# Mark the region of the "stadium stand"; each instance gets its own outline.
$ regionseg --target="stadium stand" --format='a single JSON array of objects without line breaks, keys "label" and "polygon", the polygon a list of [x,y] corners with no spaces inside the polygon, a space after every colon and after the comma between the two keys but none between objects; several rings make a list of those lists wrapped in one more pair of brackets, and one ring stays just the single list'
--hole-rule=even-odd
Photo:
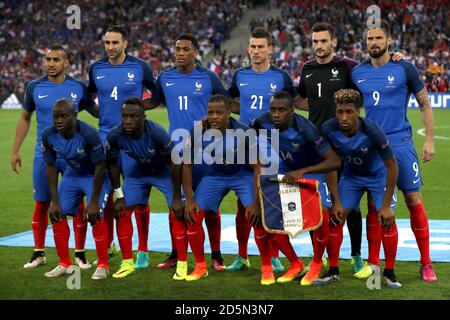
[{"label": "stadium stand", "polygon": [[[157,76],[161,70],[173,65],[172,41],[181,32],[192,32],[198,36],[201,49],[200,61],[206,66],[206,57],[212,57],[217,65],[215,69],[226,84],[230,83],[232,75],[237,68],[249,61],[246,53],[229,55],[220,49],[222,43],[229,39],[230,32],[239,22],[245,9],[251,10],[262,3],[267,6],[268,17],[254,17],[249,25],[249,31],[256,26],[264,26],[272,33],[275,43],[274,62],[289,72],[296,85],[303,63],[312,57],[310,34],[310,27],[317,21],[326,21],[335,25],[339,41],[337,54],[360,61],[368,56],[364,53],[365,41],[361,36],[365,20],[364,11],[373,1],[320,0],[316,1],[219,0],[207,1],[192,0],[184,1],[172,0],[164,1],[148,0],[137,2],[118,0],[114,4],[89,0],[81,1],[79,5],[82,13],[82,31],[66,29],[66,8],[72,1],[66,0],[54,3],[7,0],[0,2],[0,67],[2,74],[0,81],[0,99],[14,93],[21,97],[27,82],[42,74],[40,58],[50,44],[61,43],[72,52],[70,74],[82,80],[87,80],[88,65],[104,55],[101,37],[107,26],[114,24],[125,24],[130,30],[129,52],[149,62]],[[391,49],[402,51],[420,70],[430,92],[450,92],[449,48],[450,20],[449,0],[439,1],[395,1],[375,1],[391,23],[395,41]],[[281,17],[270,17],[270,7],[274,2],[281,7]]]}]

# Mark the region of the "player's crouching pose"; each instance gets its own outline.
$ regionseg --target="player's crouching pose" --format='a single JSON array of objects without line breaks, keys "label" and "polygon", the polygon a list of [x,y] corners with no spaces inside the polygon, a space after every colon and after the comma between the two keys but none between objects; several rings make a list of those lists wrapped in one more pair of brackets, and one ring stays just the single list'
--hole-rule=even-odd
[{"label": "player's crouching pose", "polygon": [[[401,284],[397,280],[394,273],[394,269],[398,240],[398,234],[392,207],[396,204],[391,205],[397,180],[398,170],[397,163],[390,145],[382,129],[373,121],[359,117],[360,96],[357,91],[349,89],[338,90],[335,95],[336,109],[336,118],[328,121],[322,126],[323,135],[341,156],[344,162],[344,167],[339,184],[339,198],[333,204],[332,211],[334,223],[342,223],[351,210],[359,207],[361,198],[364,192],[368,192],[370,197],[369,210],[366,220],[367,234],[369,249],[368,263],[379,268],[380,264],[379,255],[381,242],[383,242],[386,262],[384,272],[384,283],[390,288],[400,288]],[[315,281],[313,285],[325,285],[339,280],[339,270],[336,266],[330,268],[329,272]],[[342,235],[329,239],[340,247],[342,240]],[[359,278],[359,273],[355,273],[355,277]]]},{"label": "player's crouching pose", "polygon": [[[76,119],[76,114],[73,101],[66,99],[60,99],[55,104],[53,111],[54,125],[44,131],[42,137],[42,149],[46,163],[46,175],[51,194],[52,202],[49,209],[49,214],[52,225],[57,252],[60,261],[54,269],[44,274],[48,277],[55,277],[73,273],[73,269],[68,244],[70,233],[66,217],[68,215],[76,216],[81,199],[86,195],[88,204],[86,210],[87,218],[93,228],[93,236],[95,240],[98,262],[96,270],[90,279],[97,280],[107,278],[108,274],[108,255],[107,228],[103,218],[103,210],[108,198],[111,188],[108,180],[104,179],[105,175],[105,155],[100,138],[96,129],[85,123]],[[68,166],[58,188],[58,172],[56,166],[57,157],[65,160]]]},{"label": "player's crouching pose", "polygon": [[[231,101],[226,96],[218,94],[213,96],[209,99],[207,118],[202,124],[201,135],[195,135],[195,126],[185,152],[186,158],[183,164],[183,187],[186,193],[185,219],[188,224],[188,239],[196,261],[196,265],[194,271],[186,277],[186,281],[194,281],[206,277],[208,273],[204,255],[204,241],[205,237],[202,225],[205,211],[210,210],[216,212],[222,200],[230,190],[235,191],[245,208],[247,215],[254,215],[254,194],[253,171],[248,167],[249,150],[251,142],[245,143],[245,139],[232,136],[239,131],[245,133],[250,127],[230,117],[231,109]],[[212,161],[211,170],[203,176],[197,188],[194,196],[192,185],[192,162],[199,154],[206,163]],[[265,233],[263,227],[255,228],[255,240],[258,246],[263,261],[263,265],[267,264],[271,269],[271,251],[261,249],[270,247],[269,237],[260,236]],[[214,135],[214,140],[202,137]],[[239,159],[239,154],[245,150],[245,155]]]},{"label": "player's crouching pose", "polygon": [[[322,257],[327,244],[328,234],[335,233],[329,225],[329,208],[332,204],[327,191],[325,172],[334,172],[334,180],[328,181],[333,201],[337,194],[337,179],[335,171],[341,164],[338,156],[320,134],[319,130],[310,122],[301,116],[294,114],[294,105],[293,98],[286,92],[282,91],[274,94],[270,104],[270,111],[256,118],[253,124],[253,128],[259,131],[259,143],[262,144],[261,129],[270,130],[279,130],[279,155],[279,164],[278,173],[285,175],[283,179],[285,183],[296,184],[298,179],[304,177],[319,181],[319,191],[321,195],[323,220],[321,227],[313,232],[314,242],[314,258],[308,271],[301,281],[301,285],[310,285],[320,274],[322,266]],[[287,235],[271,234],[273,240],[290,262],[291,266],[283,276],[278,278],[276,282],[289,282],[305,274],[306,270],[303,264],[296,254]],[[334,261],[334,256],[338,256],[337,247],[332,250],[328,247],[330,262]],[[260,216],[252,217],[253,225],[259,224]],[[275,137],[270,136],[270,143],[273,149]],[[254,212],[260,213],[258,209]]]},{"label": "player's crouching pose", "polygon": [[[131,218],[134,208],[139,205],[146,206],[153,186],[159,189],[165,196],[168,206],[174,211],[176,216],[183,216],[181,199],[180,180],[181,166],[173,166],[170,171],[170,154],[172,150],[173,144],[168,134],[161,125],[146,119],[143,103],[138,98],[130,98],[123,102],[121,113],[121,124],[110,131],[107,137],[107,163],[112,185],[115,191],[115,216],[117,220],[117,232],[123,259],[120,269],[113,274],[113,278],[124,278],[136,270],[133,262],[132,243],[133,228]],[[123,193],[120,184],[120,177],[119,160],[120,152],[124,152],[131,159],[127,171],[123,171]],[[174,182],[172,184],[171,175]]]}]

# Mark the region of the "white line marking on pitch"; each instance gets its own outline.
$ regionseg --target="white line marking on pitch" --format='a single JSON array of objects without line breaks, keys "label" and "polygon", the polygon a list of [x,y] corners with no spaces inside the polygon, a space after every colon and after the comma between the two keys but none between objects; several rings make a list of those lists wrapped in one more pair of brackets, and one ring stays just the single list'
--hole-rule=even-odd
[{"label": "white line marking on pitch", "polygon": [[[443,136],[439,136],[435,135],[434,137],[437,139],[446,140],[450,140],[450,137]],[[423,128],[418,130],[417,129],[417,134],[422,135],[420,136],[425,136],[425,128]],[[443,128],[447,128],[450,126],[435,126],[434,129]]]}]

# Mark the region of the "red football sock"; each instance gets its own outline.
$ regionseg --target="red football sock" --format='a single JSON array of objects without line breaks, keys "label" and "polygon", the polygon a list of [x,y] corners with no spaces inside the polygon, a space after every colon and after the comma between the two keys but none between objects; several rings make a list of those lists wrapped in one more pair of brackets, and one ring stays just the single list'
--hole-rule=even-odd
[{"label": "red football sock", "polygon": [[205,236],[202,224],[205,213],[205,211],[201,210],[194,215],[195,219],[195,223],[188,225],[187,234],[189,243],[191,247],[192,252],[195,258],[196,264],[205,262],[204,250],[204,246]]},{"label": "red football sock", "polygon": [[132,241],[133,229],[131,217],[132,215],[132,211],[127,209],[125,212],[125,214],[118,219],[116,223],[117,231],[117,235],[123,259],[125,260],[133,258],[132,247]]},{"label": "red football sock", "polygon": [[148,204],[146,206],[140,205],[136,206],[134,210],[137,228],[138,230],[138,239],[139,237],[138,251],[148,252],[148,236],[149,232],[150,214],[150,208]]},{"label": "red football sock", "polygon": [[338,267],[339,263],[339,257],[340,249],[343,239],[343,225],[339,224],[335,225],[331,223],[329,225],[329,233],[327,247],[329,262],[330,267]]},{"label": "red football sock", "polygon": [[428,220],[423,204],[419,202],[419,204],[408,207],[410,214],[410,219],[411,227],[415,236],[417,244],[418,245],[421,257],[420,260],[423,265],[431,263],[429,244],[429,229]]},{"label": "red football sock", "polygon": [[394,224],[389,232],[382,228],[382,241],[384,250],[385,260],[385,269],[394,269],[395,262],[398,243],[398,232],[396,224]]},{"label": "red football sock", "polygon": [[323,207],[322,211],[323,219],[322,225],[318,229],[314,230],[313,235],[313,252],[314,250],[313,261],[316,263],[321,263],[324,252],[327,245],[329,232],[329,211]]},{"label": "red football sock", "polygon": [[369,250],[368,263],[375,265],[380,266],[379,256],[382,238],[382,228],[379,222],[378,218],[378,214],[375,207],[372,205],[368,205],[368,214],[366,218],[366,223],[367,237]]},{"label": "red football sock", "polygon": [[271,236],[270,234],[266,232],[262,226],[258,227],[254,227],[254,237],[260,253],[262,264],[262,266],[271,266],[271,262],[272,242]]},{"label": "red football sock", "polygon": [[238,243],[238,255],[244,258],[248,258],[248,242],[251,230],[251,226],[248,220],[245,215],[245,209],[242,204],[238,200],[237,211],[235,220],[236,226],[236,232]]},{"label": "red football sock", "polygon": [[205,223],[208,231],[208,235],[211,249],[211,251],[220,251],[221,228],[221,221],[220,210],[218,210],[216,214],[212,211],[210,211],[206,212],[205,217]]},{"label": "red football sock", "polygon": [[281,248],[278,245],[274,240],[272,237],[272,251],[271,256],[277,258],[279,258],[279,252]]},{"label": "red football sock", "polygon": [[[98,261],[97,267],[102,267],[108,269],[108,228],[105,222],[104,218],[100,219],[102,220],[96,222],[96,225],[92,228],[92,232],[95,242],[96,246],[96,250]],[[130,220],[131,222],[131,217]]]},{"label": "red football sock", "polygon": [[72,265],[72,264],[69,252],[69,243],[68,243],[70,236],[70,230],[68,226],[67,219],[65,218],[51,225],[52,226],[57,253],[60,260],[59,265],[60,265],[66,268]]},{"label": "red football sock", "polygon": [[73,225],[75,244],[75,251],[83,251],[85,247],[86,238],[87,230],[87,220],[84,215],[85,208],[84,201],[81,201],[77,215],[73,218],[73,222],[72,220]]},{"label": "red football sock", "polygon": [[272,242],[272,258],[274,251],[273,246],[277,246],[277,252],[280,250],[287,258],[291,264],[296,263],[299,259],[287,235],[279,234],[271,234]]},{"label": "red football sock", "polygon": [[35,246],[35,250],[45,250],[45,243],[46,231],[48,224],[48,209],[50,205],[50,201],[46,202],[36,201],[32,219],[32,228]]},{"label": "red football sock", "polygon": [[111,247],[113,243],[114,239],[114,202],[112,193],[111,193],[106,204],[104,211],[104,219],[107,226],[108,238],[108,247]]},{"label": "red football sock", "polygon": [[173,233],[176,243],[176,249],[179,261],[187,261],[188,240],[187,233],[187,224],[182,220],[176,218],[173,212],[168,213],[174,217],[172,218],[171,218],[173,222]]},{"label": "red football sock", "polygon": [[169,213],[169,230],[171,239],[172,253],[177,253],[177,250],[176,239],[174,235],[174,221],[176,218],[174,214]]}]

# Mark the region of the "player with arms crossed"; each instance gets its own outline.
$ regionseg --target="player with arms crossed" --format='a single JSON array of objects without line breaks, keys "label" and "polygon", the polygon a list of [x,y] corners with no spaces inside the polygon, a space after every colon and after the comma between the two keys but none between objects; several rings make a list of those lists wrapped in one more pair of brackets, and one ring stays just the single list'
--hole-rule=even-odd
[{"label": "player with arms crossed", "polygon": [[[131,97],[142,97],[144,87],[150,90],[154,89],[155,84],[152,71],[148,63],[127,53],[128,37],[127,31],[122,26],[113,26],[108,28],[104,36],[104,48],[107,56],[93,63],[89,70],[89,82],[88,89],[91,95],[98,97],[99,133],[103,143],[105,143],[108,132],[114,127],[120,124],[122,102]],[[139,243],[136,264],[136,268],[148,268],[148,233],[150,208],[146,205],[136,207],[134,212],[138,229]],[[117,248],[113,246],[114,234],[114,220],[113,199],[112,195],[105,211],[105,220],[108,226],[109,251],[110,257],[117,255]],[[121,169],[126,172],[128,164],[133,162],[127,155],[121,153]]]},{"label": "player with arms crossed", "polygon": [[[55,104],[53,111],[54,125],[46,129],[42,134],[42,150],[46,163],[46,175],[51,194],[51,204],[49,210],[57,253],[60,260],[57,266],[44,275],[51,278],[74,273],[69,253],[68,241],[70,236],[70,230],[67,223],[66,215],[77,215],[78,206],[84,195],[87,197],[86,217],[92,226],[93,236],[95,240],[98,262],[97,267],[91,279],[98,280],[108,278],[108,255],[107,228],[103,218],[103,210],[108,199],[108,195],[111,190],[109,180],[105,179],[105,153],[97,131],[91,126],[76,119],[76,113],[73,101],[66,99],[60,99]],[[67,162],[67,166],[58,189],[58,173],[56,165],[57,156]]]},{"label": "player with arms crossed", "polygon": [[[360,113],[360,95],[357,91],[350,89],[341,89],[335,93],[336,111],[336,118],[329,120],[322,125],[322,135],[334,148],[344,161],[344,167],[339,184],[339,196],[333,203],[331,212],[333,221],[339,225],[344,223],[346,217],[351,210],[359,207],[362,196],[365,191],[369,193],[371,200],[366,224],[369,247],[368,263],[379,268],[380,264],[379,255],[381,243],[376,239],[381,236],[384,248],[386,262],[383,274],[385,284],[391,288],[401,288],[394,273],[394,267],[398,241],[398,234],[393,211],[391,203],[394,194],[398,171],[396,160],[388,141],[382,129],[373,121],[359,117]],[[314,285],[326,285],[339,280],[338,256],[337,259],[330,260],[330,268],[326,274],[314,281]],[[329,238],[329,244],[340,247],[343,236],[341,227],[338,236]]]},{"label": "player with arms crossed", "polygon": [[[376,122],[385,132],[397,159],[399,171],[397,186],[403,193],[410,215],[411,226],[419,248],[421,265],[420,272],[422,279],[429,282],[437,281],[430,258],[429,247],[429,230],[428,219],[423,204],[422,196],[420,191],[422,184],[418,158],[412,139],[412,129],[407,117],[407,105],[412,92],[415,96],[421,109],[426,134],[425,143],[423,147],[422,160],[426,162],[432,160],[435,152],[434,141],[434,125],[432,109],[428,99],[426,87],[419,77],[419,73],[416,67],[407,61],[392,62],[387,49],[392,42],[389,25],[385,20],[375,19],[374,27],[367,30],[367,45],[371,59],[352,69],[352,79],[364,98],[364,105],[366,112],[366,118]],[[372,272],[370,265],[364,267],[368,277]]]},{"label": "player with arms crossed", "polygon": [[[33,165],[33,184],[35,204],[32,222],[32,226],[35,248],[31,259],[25,264],[23,268],[34,268],[46,263],[45,252],[45,239],[48,222],[48,209],[50,205],[51,196],[45,173],[45,162],[41,150],[41,139],[43,130],[53,124],[52,112],[53,106],[58,99],[67,98],[72,100],[76,111],[85,109],[91,112],[95,103],[89,99],[85,84],[65,74],[65,70],[69,64],[68,55],[64,48],[58,45],[49,47],[44,60],[44,67],[46,75],[30,82],[26,87],[25,100],[21,116],[17,125],[11,160],[12,168],[17,174],[22,162],[20,154],[20,148],[29,130],[33,113],[36,111],[37,129],[37,135]],[[87,224],[83,214],[84,210],[84,202],[81,200],[79,212],[73,220],[73,227],[75,235],[75,258],[79,268],[86,269],[91,267],[85,256],[84,248],[86,237]],[[62,160],[57,159],[57,167],[59,172],[63,173],[66,165]]]}]

